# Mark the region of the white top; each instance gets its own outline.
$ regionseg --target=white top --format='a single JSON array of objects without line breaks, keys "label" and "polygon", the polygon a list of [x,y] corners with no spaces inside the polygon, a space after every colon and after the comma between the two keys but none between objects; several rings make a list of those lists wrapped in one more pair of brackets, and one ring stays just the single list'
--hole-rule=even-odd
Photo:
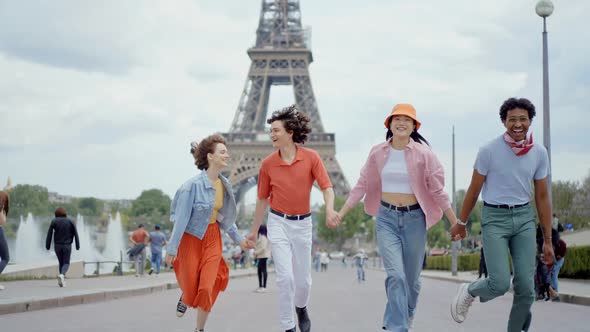
[{"label": "white top", "polygon": [[390,150],[389,156],[381,173],[382,192],[408,194],[413,194],[409,181],[406,162],[404,152],[404,150],[397,150],[391,147]]}]

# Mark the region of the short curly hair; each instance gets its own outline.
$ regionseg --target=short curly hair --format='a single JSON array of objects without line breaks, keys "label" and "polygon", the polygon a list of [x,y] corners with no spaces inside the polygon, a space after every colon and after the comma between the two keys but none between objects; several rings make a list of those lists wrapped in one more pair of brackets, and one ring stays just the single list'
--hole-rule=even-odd
[{"label": "short curly hair", "polygon": [[268,124],[272,124],[273,122],[278,120],[282,121],[285,130],[289,133],[293,133],[293,141],[296,143],[304,144],[308,137],[308,134],[312,132],[309,124],[311,120],[306,114],[298,110],[295,104],[273,112],[271,117],[267,121]]},{"label": "short curly hair", "polygon": [[508,99],[504,101],[501,107],[499,112],[500,118],[503,123],[506,121],[508,111],[513,110],[518,108],[526,110],[528,112],[529,118],[532,122],[532,120],[536,114],[535,106],[533,105],[531,101],[525,98],[513,98]]},{"label": "short curly hair", "polygon": [[198,169],[203,170],[207,170],[209,167],[208,159],[207,157],[208,153],[214,153],[216,148],[217,144],[221,143],[222,144],[226,144],[225,138],[218,134],[214,134],[205,138],[198,144],[196,153],[197,155],[195,164],[196,164]]}]

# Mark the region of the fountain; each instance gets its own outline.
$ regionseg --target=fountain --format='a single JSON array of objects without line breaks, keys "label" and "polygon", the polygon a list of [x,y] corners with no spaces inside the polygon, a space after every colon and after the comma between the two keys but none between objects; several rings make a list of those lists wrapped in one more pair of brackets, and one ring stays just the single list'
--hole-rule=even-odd
[{"label": "fountain", "polygon": [[[80,250],[78,251],[75,250],[75,243],[73,243],[72,250],[72,256],[71,260],[82,260],[86,262],[95,262],[100,259],[100,254],[95,247],[90,235],[90,230],[85,223],[82,215],[78,214],[76,220],[76,226],[79,238],[80,244]],[[96,269],[96,265],[87,264],[84,269],[85,269],[84,273],[87,275],[93,274]]]},{"label": "fountain", "polygon": [[44,247],[45,243],[45,239],[42,235],[41,225],[36,222],[32,214],[28,213],[27,218],[20,217],[20,222],[16,237],[15,245],[14,260],[15,263],[33,263],[50,260],[52,259],[52,252],[47,252]]},{"label": "fountain", "polygon": [[[114,219],[110,215],[107,230],[105,245],[101,260],[106,261],[120,261],[121,250],[125,261],[126,249],[126,238],[123,231],[121,223],[121,217],[118,211]],[[104,271],[109,273],[112,272],[115,265],[114,263],[105,263],[103,268],[101,265],[101,273]]]}]

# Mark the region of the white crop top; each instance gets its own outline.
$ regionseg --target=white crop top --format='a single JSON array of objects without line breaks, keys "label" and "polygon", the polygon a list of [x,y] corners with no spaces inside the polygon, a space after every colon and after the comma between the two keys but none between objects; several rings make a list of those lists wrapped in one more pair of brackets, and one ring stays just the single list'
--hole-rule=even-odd
[{"label": "white crop top", "polygon": [[406,163],[404,154],[404,150],[397,150],[390,147],[390,152],[387,160],[381,173],[382,192],[409,194],[413,194],[409,181]]}]

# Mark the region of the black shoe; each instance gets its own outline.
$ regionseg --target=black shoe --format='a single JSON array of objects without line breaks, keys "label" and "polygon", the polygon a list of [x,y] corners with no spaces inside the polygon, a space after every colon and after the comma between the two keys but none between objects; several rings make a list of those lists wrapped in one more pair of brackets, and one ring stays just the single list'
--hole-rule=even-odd
[{"label": "black shoe", "polygon": [[149,269],[151,270],[147,273],[150,275],[153,273],[153,269]]},{"label": "black shoe", "polygon": [[297,315],[299,328],[301,332],[310,332],[311,330],[311,323],[306,307],[302,308],[297,308],[296,306],[296,313]]},{"label": "black shoe", "polygon": [[184,315],[187,309],[187,305],[182,302],[182,294],[177,304],[176,312],[176,316],[180,318],[181,317]]},{"label": "black shoe", "polygon": [[296,328],[295,327],[294,328],[284,331],[286,332],[296,332]]}]

